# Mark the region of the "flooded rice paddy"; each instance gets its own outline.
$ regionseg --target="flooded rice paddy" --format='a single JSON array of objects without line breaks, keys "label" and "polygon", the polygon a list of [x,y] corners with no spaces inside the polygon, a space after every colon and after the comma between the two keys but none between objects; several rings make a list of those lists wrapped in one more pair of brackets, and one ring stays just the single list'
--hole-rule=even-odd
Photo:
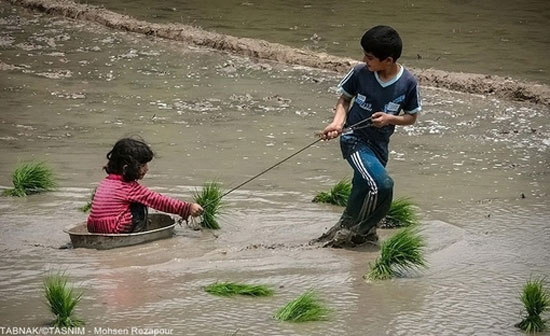
[{"label": "flooded rice paddy", "polygon": [[[0,326],[43,326],[51,319],[42,296],[42,278],[50,271],[65,271],[84,295],[77,311],[91,333],[94,327],[129,328],[133,326],[174,329],[176,335],[500,335],[522,335],[514,326],[520,319],[519,291],[531,275],[550,275],[549,149],[550,145],[549,108],[423,87],[424,109],[417,125],[400,128],[392,138],[389,169],[396,183],[395,195],[411,197],[418,205],[428,243],[427,256],[430,266],[426,271],[393,281],[366,284],[362,277],[379,252],[375,247],[352,250],[321,249],[305,245],[337,220],[342,208],[311,203],[313,196],[352,172],[341,158],[337,142],[322,142],[228,196],[226,211],[220,218],[221,231],[199,232],[178,226],[175,238],[111,251],[59,248],[70,241],[62,229],[87,219],[78,209],[87,202],[94,187],[103,177],[104,156],[118,138],[137,134],[148,141],[157,154],[143,183],[160,192],[186,200],[207,180],[219,180],[227,190],[313,141],[315,133],[331,119],[340,74],[249,59],[172,42],[105,29],[100,26],[32,13],[0,2],[0,155],[0,188],[10,188],[10,174],[18,162],[30,159],[44,160],[56,171],[60,186],[56,191],[25,198],[0,198]],[[272,318],[276,310],[308,289],[316,289],[333,311],[330,321],[300,324],[280,323]],[[215,281],[238,281],[269,285],[277,290],[273,298],[218,298],[205,293],[202,288]],[[380,230],[381,237],[391,236],[391,231]]]},{"label": "flooded rice paddy", "polygon": [[266,40],[309,50],[322,51],[334,55],[358,58],[362,55],[359,42],[360,37],[368,27],[380,24],[390,24],[398,30],[405,41],[405,45],[401,61],[409,66],[417,68],[436,68],[441,70],[490,74],[549,83],[550,62],[547,57],[550,50],[550,38],[547,33],[550,5],[547,1],[536,1],[520,2],[509,0],[486,0],[482,2],[445,0],[435,2],[430,0],[401,0],[393,1],[353,0],[347,1],[345,6],[331,0],[305,1],[294,1],[188,0],[183,2],[176,0],[153,1],[141,0],[124,1],[94,0],[79,0],[80,3],[99,5],[111,10],[150,22],[161,23],[179,23],[202,27],[207,30],[235,36]]}]

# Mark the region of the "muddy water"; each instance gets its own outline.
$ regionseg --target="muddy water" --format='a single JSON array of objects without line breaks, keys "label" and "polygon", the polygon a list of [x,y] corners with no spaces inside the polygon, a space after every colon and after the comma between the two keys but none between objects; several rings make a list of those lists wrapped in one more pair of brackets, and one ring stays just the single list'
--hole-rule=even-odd
[{"label": "muddy water", "polygon": [[[69,241],[62,229],[87,217],[76,209],[86,203],[94,186],[103,176],[104,155],[120,136],[141,135],[158,153],[143,183],[158,191],[187,200],[205,180],[218,179],[228,189],[313,141],[313,134],[330,119],[338,76],[327,72],[248,60],[220,53],[108,30],[97,26],[24,12],[1,2],[1,59],[0,184],[3,190],[11,185],[9,175],[19,161],[34,158],[47,161],[56,171],[60,186],[56,191],[23,199],[0,198],[0,326],[41,326],[51,320],[42,298],[42,277],[49,271],[64,270],[85,293],[77,314],[87,321],[87,329],[91,335],[94,327],[129,328],[133,326],[174,329],[176,335],[311,335],[521,335],[513,326],[520,317],[519,291],[530,275],[549,275],[550,212],[548,208],[550,128],[548,108],[432,89],[423,88],[425,110],[417,125],[400,129],[393,137],[389,168],[396,183],[396,195],[412,197],[418,204],[428,245],[429,270],[395,281],[367,284],[361,278],[379,251],[375,247],[356,250],[326,250],[303,245],[337,220],[341,208],[310,203],[312,196],[350,174],[335,142],[321,143],[229,196],[220,232],[196,232],[180,226],[174,239],[110,251],[57,249]],[[280,307],[307,289],[316,289],[334,311],[330,321],[295,325],[275,321],[271,316]],[[278,293],[270,299],[223,299],[204,294],[202,287],[219,279],[272,285]],[[392,232],[380,231],[384,238]]]},{"label": "muddy water", "polygon": [[261,1],[221,0],[159,1],[124,1],[86,0],[81,3],[101,5],[109,9],[148,21],[163,23],[175,22],[194,25],[226,34],[262,39],[308,49],[324,51],[334,55],[360,58],[362,54],[358,40],[368,27],[378,24],[390,24],[400,31],[405,42],[403,61],[407,65],[419,68],[435,68],[450,71],[494,74],[549,83],[550,64],[547,57],[550,52],[550,39],[547,28],[550,17],[550,4],[546,1],[531,1],[525,2],[492,0],[480,2],[447,0],[434,2],[429,0],[407,1],[377,1],[351,0],[343,4],[332,1]]}]

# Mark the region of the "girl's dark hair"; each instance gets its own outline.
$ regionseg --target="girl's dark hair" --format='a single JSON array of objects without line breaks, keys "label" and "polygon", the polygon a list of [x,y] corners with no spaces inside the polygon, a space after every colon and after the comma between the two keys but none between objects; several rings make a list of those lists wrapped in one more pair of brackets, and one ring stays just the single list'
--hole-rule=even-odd
[{"label": "girl's dark hair", "polygon": [[361,45],[365,52],[371,53],[381,61],[386,59],[388,57],[392,57],[394,62],[401,56],[402,48],[402,41],[397,31],[391,27],[379,25],[381,26],[376,26],[370,29],[362,36]]},{"label": "girl's dark hair", "polygon": [[150,162],[153,158],[154,154],[148,145],[144,141],[130,138],[123,138],[116,142],[112,150],[106,155],[108,162],[104,168],[107,173],[112,174],[122,175],[125,181],[136,181],[139,177],[139,173],[140,165]]}]

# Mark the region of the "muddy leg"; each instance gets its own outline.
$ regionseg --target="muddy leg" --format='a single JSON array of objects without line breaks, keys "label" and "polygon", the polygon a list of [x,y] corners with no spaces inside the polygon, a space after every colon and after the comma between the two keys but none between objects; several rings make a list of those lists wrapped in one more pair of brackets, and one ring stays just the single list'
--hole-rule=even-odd
[{"label": "muddy leg", "polygon": [[349,216],[346,209],[341,216],[338,222],[326,232],[319,237],[310,241],[310,244],[321,243],[333,240],[338,233],[342,230],[347,228],[353,225],[353,217]]},{"label": "muddy leg", "polygon": [[354,168],[354,176],[352,190],[348,204],[348,213],[358,220],[354,221],[354,226],[349,228],[353,235],[350,239],[352,243],[358,245],[379,240],[376,231],[377,225],[385,216],[390,207],[393,196],[393,181],[386,170],[384,165],[370,148],[367,146],[358,145],[358,150],[350,155],[348,159],[349,164]]}]

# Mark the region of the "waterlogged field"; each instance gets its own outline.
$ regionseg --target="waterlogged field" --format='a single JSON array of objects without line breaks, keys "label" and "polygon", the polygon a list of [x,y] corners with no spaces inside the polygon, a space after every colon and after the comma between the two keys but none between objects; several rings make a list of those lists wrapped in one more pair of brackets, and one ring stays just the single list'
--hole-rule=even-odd
[{"label": "waterlogged field", "polygon": [[[225,212],[219,217],[220,231],[197,231],[177,226],[175,238],[109,251],[58,249],[70,241],[62,229],[87,219],[80,210],[104,175],[105,154],[120,136],[142,135],[157,154],[143,183],[157,191],[186,200],[207,181],[217,180],[227,190],[315,140],[314,133],[330,121],[340,74],[249,59],[68,20],[31,13],[0,2],[0,156],[0,189],[11,188],[10,173],[19,162],[31,159],[44,160],[55,171],[59,186],[55,191],[23,198],[0,197],[0,327],[44,328],[53,319],[43,300],[43,277],[51,271],[64,271],[82,296],[75,315],[85,321],[86,334],[104,330],[173,330],[175,335],[522,335],[513,325],[520,321],[522,286],[531,275],[549,275],[550,211],[548,207],[550,117],[549,108],[423,87],[424,111],[416,125],[399,129],[392,139],[389,169],[396,183],[395,196],[411,197],[419,207],[422,234],[426,237],[428,269],[389,281],[365,283],[363,277],[379,252],[376,247],[348,250],[320,249],[306,244],[337,221],[343,208],[310,202],[316,194],[351,174],[334,141],[319,144],[227,196]],[[288,302],[312,288],[332,311],[328,320],[299,324],[277,321],[273,315]],[[205,285],[225,281],[265,284],[275,289],[273,297],[217,297],[204,291]],[[383,239],[392,235],[393,230],[379,230]]]},{"label": "waterlogged field", "polygon": [[434,68],[442,70],[497,75],[545,83],[549,83],[550,64],[546,60],[550,47],[550,38],[547,33],[548,12],[549,6],[545,1],[520,2],[507,0],[486,0],[482,2],[459,2],[451,0],[434,1],[428,0],[406,1],[366,2],[362,0],[349,0],[343,9],[339,3],[328,0],[318,0],[314,2],[298,2],[279,0],[265,1],[215,0],[190,0],[183,2],[175,0],[152,1],[146,0],[122,1],[96,0],[77,1],[92,5],[96,5],[143,20],[156,23],[181,23],[235,36],[266,40],[305,49],[326,52],[332,55],[360,58],[362,54],[359,40],[367,28],[379,24],[389,24],[398,30],[404,41],[404,48],[401,61],[408,66],[419,68]]}]

